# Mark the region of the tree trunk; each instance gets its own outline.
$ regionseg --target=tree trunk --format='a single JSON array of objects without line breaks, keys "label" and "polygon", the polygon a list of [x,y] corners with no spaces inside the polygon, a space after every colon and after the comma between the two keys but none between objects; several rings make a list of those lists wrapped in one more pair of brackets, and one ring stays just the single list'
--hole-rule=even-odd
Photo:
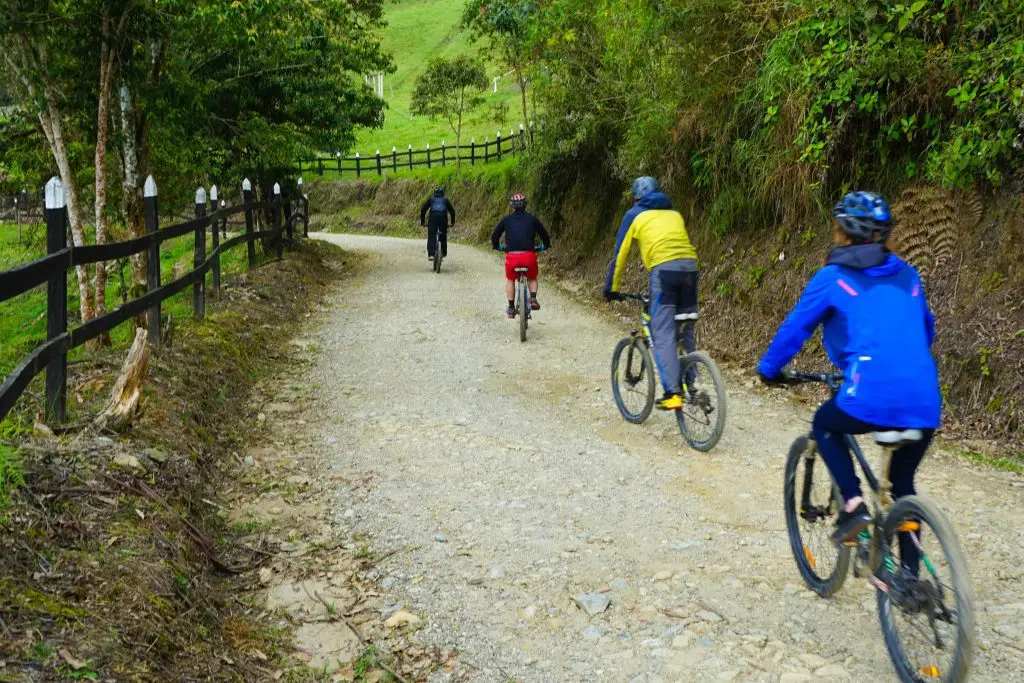
[{"label": "tree trunk", "polygon": [[526,80],[522,72],[521,67],[516,66],[514,67],[517,80],[519,84],[521,93],[521,101],[523,117],[522,123],[525,125],[529,122],[529,117],[527,103],[526,84]]},{"label": "tree trunk", "polygon": [[[96,245],[106,244],[109,236],[109,226],[106,214],[107,192],[107,176],[106,161],[110,115],[110,101],[112,74],[114,67],[114,55],[105,37],[101,42],[97,122],[97,133],[94,159],[95,167],[95,198],[94,205],[96,229]],[[105,263],[96,263],[94,281],[96,307],[95,312],[98,317],[106,314],[106,294],[107,272]],[[98,344],[110,346],[109,334],[105,333],[97,339]],[[104,19],[102,31],[106,37],[109,29],[109,21]]]},{"label": "tree trunk", "polygon": [[[78,197],[74,174],[71,168],[69,155],[63,132],[61,113],[57,105],[56,94],[51,83],[44,86],[47,109],[39,114],[44,131],[49,130],[47,136],[66,192],[68,219],[74,246],[85,246],[85,241],[81,207]],[[95,316],[93,301],[90,290],[88,269],[84,266],[78,266],[76,270],[79,286],[80,310],[81,321],[86,322]]]},{"label": "tree trunk", "polygon": [[127,356],[112,392],[110,402],[93,422],[98,428],[121,432],[130,426],[139,409],[142,395],[142,385],[147,373],[151,352],[147,339],[147,332],[142,328],[137,328],[134,342]]},{"label": "tree trunk", "polygon": [[[146,232],[144,208],[143,186],[140,170],[140,149],[136,110],[130,87],[123,79],[119,89],[119,101],[121,128],[121,148],[123,167],[122,213],[131,238],[143,236]],[[146,293],[147,285],[148,251],[131,256],[131,295],[134,299]],[[138,324],[145,326],[145,313]]]}]

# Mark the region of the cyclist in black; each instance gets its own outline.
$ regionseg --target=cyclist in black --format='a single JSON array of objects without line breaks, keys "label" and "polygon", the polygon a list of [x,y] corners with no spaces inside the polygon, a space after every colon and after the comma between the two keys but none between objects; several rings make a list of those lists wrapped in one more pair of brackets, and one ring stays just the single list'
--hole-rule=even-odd
[{"label": "cyclist in black", "polygon": [[526,211],[527,200],[524,194],[517,193],[512,196],[510,203],[513,211],[499,222],[491,236],[492,247],[496,250],[501,249],[499,242],[503,233],[505,237],[504,249],[506,256],[505,260],[507,309],[506,314],[508,318],[515,318],[515,282],[518,276],[515,272],[515,267],[526,267],[531,300],[530,304],[531,310],[540,310],[540,305],[537,299],[539,273],[536,252],[536,238],[540,238],[542,249],[548,249],[551,245],[550,237],[541,222],[534,216]]},{"label": "cyclist in black", "polygon": [[[445,196],[443,187],[436,187],[433,196],[427,199],[421,207],[420,216],[421,226],[428,225],[428,239],[427,246],[428,258],[433,259],[436,245],[439,236],[443,258],[447,256],[447,228],[455,224],[455,211],[450,201]],[[429,210],[429,224],[424,223]],[[447,220],[450,215],[450,224]]]}]

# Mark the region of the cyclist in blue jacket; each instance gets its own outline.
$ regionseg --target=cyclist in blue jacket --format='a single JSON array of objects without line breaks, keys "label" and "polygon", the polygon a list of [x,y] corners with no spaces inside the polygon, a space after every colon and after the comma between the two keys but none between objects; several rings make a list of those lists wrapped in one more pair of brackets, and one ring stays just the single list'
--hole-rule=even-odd
[{"label": "cyclist in blue jacket", "polygon": [[796,306],[783,323],[757,368],[766,383],[779,380],[785,367],[821,323],[825,348],[831,360],[846,377],[838,395],[819,407],[814,417],[812,431],[820,452],[841,491],[845,505],[838,515],[834,541],[850,541],[872,521],[843,434],[858,434],[895,429],[921,429],[925,438],[900,448],[892,459],[890,476],[894,498],[914,494],[914,474],[940,422],[941,400],[937,369],[930,350],[934,335],[934,318],[928,306],[920,278],[915,269],[890,252],[885,244],[892,230],[891,212],[884,198],[871,192],[850,192],[834,207],[834,239],[838,246],[831,251],[824,266],[809,282]]}]

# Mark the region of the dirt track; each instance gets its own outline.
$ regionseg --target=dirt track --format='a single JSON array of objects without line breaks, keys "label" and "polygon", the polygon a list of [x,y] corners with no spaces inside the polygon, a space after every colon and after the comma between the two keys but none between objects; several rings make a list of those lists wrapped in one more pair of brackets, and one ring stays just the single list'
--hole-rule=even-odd
[{"label": "dirt track", "polygon": [[[655,413],[645,426],[628,425],[618,416],[607,381],[610,351],[624,330],[546,285],[528,343],[519,344],[515,322],[504,319],[500,262],[491,254],[454,244],[440,276],[431,272],[420,241],[323,234],[346,249],[369,254],[359,277],[341,286],[334,305],[304,332],[320,349],[320,361],[308,374],[314,396],[303,416],[317,436],[331,474],[339,478],[337,523],[368,539],[376,555],[401,548],[380,567],[381,605],[406,609],[426,620],[415,636],[424,643],[457,648],[462,667],[437,677],[487,681],[894,680],[881,637],[872,589],[852,577],[836,600],[823,601],[804,589],[791,558],[781,506],[783,458],[793,437],[805,429],[807,410],[729,376],[729,422],[720,445],[707,456],[686,449],[671,418]],[[949,514],[970,558],[979,639],[973,681],[1024,680],[1024,479],[936,453],[924,462],[919,486]],[[570,596],[600,591],[612,596],[609,609],[588,618]]]}]

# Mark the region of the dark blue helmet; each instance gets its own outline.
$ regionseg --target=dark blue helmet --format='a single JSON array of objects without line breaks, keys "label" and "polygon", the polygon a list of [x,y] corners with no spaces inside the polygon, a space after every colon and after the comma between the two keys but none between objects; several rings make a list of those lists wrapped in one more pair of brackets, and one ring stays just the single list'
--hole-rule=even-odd
[{"label": "dark blue helmet", "polygon": [[632,195],[635,200],[639,200],[648,194],[660,191],[660,187],[658,183],[653,177],[647,176],[643,176],[636,179],[632,185]]},{"label": "dark blue helmet", "polygon": [[890,208],[884,197],[875,193],[858,191],[848,193],[835,207],[833,213],[842,230],[853,239],[860,242],[885,242],[891,233],[892,227],[892,220]]},{"label": "dark blue helmet", "polygon": [[443,197],[445,193],[444,188],[440,187],[436,187],[433,192],[434,196],[437,197]]}]

